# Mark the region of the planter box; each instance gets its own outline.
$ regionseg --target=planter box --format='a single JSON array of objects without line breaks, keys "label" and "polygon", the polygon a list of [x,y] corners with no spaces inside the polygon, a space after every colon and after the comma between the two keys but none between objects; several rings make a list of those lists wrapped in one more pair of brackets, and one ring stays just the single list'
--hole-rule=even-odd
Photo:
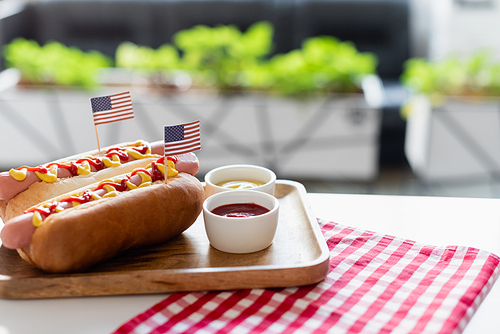
[{"label": "planter box", "polygon": [[448,97],[443,105],[433,108],[428,98],[424,96],[418,96],[411,99],[411,112],[407,122],[405,152],[409,163],[416,175],[426,181],[456,181],[488,179],[497,177],[500,172],[500,98],[470,98]]},{"label": "planter box", "polygon": [[254,94],[222,96],[191,90],[180,94],[156,95],[139,87],[106,87],[94,92],[59,89],[24,89],[18,85],[0,92],[0,136],[1,168],[29,164],[34,165],[83,151],[95,149],[97,145],[94,127],[91,115],[89,98],[114,93],[125,90],[131,90],[136,119],[98,126],[101,147],[119,142],[140,139],[151,141],[163,140],[163,126],[201,119],[202,150],[196,153],[201,161],[201,174],[221,165],[246,163],[267,166],[275,170],[279,178],[289,178],[371,180],[378,175],[378,153],[381,111],[366,104],[363,94],[331,96],[320,99],[305,101]]}]

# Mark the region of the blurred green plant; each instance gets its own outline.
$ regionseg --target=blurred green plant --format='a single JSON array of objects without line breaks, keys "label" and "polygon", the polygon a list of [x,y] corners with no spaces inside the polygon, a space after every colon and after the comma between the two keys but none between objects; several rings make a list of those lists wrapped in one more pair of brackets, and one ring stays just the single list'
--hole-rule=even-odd
[{"label": "blurred green plant", "polygon": [[450,55],[439,61],[430,61],[420,58],[413,58],[406,61],[404,65],[404,70],[400,79],[403,84],[415,93],[428,95],[435,99],[439,99],[447,95],[487,95],[496,96],[500,95],[500,63],[492,61],[492,51],[483,49],[464,57],[460,57],[456,55]]},{"label": "blurred green plant", "polygon": [[266,63],[262,65],[260,70],[249,74],[249,86],[256,88],[268,88],[277,92],[292,95],[308,94],[318,92],[352,92],[359,91],[362,78],[367,75],[376,73],[377,60],[376,56],[370,53],[359,53],[352,42],[342,42],[332,36],[320,36],[307,39],[303,42],[301,49],[293,50],[285,54],[277,54]]},{"label": "blurred green plant", "polygon": [[[244,33],[233,25],[218,25],[214,27],[199,25],[178,32],[173,36],[172,43],[165,44],[156,49],[127,42],[121,43],[116,50],[115,59],[115,67],[147,70],[153,73],[164,71],[186,71],[197,86],[212,86],[221,91],[242,90],[246,89],[270,91],[288,95],[304,95],[321,92],[353,92],[359,90],[361,80],[365,75],[376,74],[377,60],[374,54],[358,52],[354,44],[350,42],[342,42],[332,36],[322,36],[310,38],[304,41],[300,49],[270,57],[273,46],[274,27],[268,21],[261,21],[250,26]],[[16,39],[5,47],[4,53],[7,67],[19,68],[24,79],[34,83],[48,83],[89,87],[96,86],[95,75],[99,68],[113,66],[113,60],[95,51],[85,52],[73,47],[68,47],[56,42],[50,42],[42,47],[32,40]]]},{"label": "blurred green plant", "polygon": [[174,46],[166,44],[155,50],[149,47],[143,46],[139,46],[130,42],[123,42],[118,47],[115,53],[115,62],[117,67],[128,68],[143,69],[147,70],[178,69],[180,66],[180,59],[178,50]]},{"label": "blurred green plant", "polygon": [[261,21],[252,25],[243,33],[234,25],[219,25],[215,27],[200,25],[176,33],[173,37],[173,44],[165,44],[156,50],[127,42],[120,45],[116,53],[116,67],[158,70],[184,70],[191,74],[195,83],[204,86],[212,85],[222,91],[238,89],[270,90],[281,94],[298,95],[316,92],[351,92],[359,90],[359,83],[363,76],[376,73],[377,59],[372,53],[358,53],[353,43],[340,41],[333,37],[323,36],[307,39],[300,50],[293,50],[285,54],[279,54],[269,58],[273,45],[274,28],[269,22]]},{"label": "blurred green plant", "polygon": [[267,22],[258,22],[249,27],[245,33],[240,32],[235,25],[210,27],[201,25],[188,29],[180,31],[174,35],[173,42],[181,51],[183,56],[181,63],[182,68],[192,72],[200,71],[201,77],[214,82],[216,87],[221,90],[228,90],[241,87],[243,85],[241,73],[261,63],[266,55],[270,53],[272,46],[272,39],[274,28]]},{"label": "blurred green plant", "polygon": [[19,69],[23,79],[36,84],[53,84],[65,86],[80,86],[90,88],[95,87],[97,84],[95,76],[98,69],[104,67],[109,67],[113,65],[112,59],[96,51],[84,52],[74,47],[68,47],[60,43],[53,41],[41,46],[35,41],[18,38],[4,47],[4,54],[7,67]]},{"label": "blurred green plant", "polygon": [[215,27],[200,25],[176,33],[173,37],[173,44],[165,44],[155,50],[144,46],[139,46],[129,42],[124,42],[117,47],[115,59],[117,67],[157,70],[184,70],[192,75],[197,83],[201,85],[214,85],[221,90],[227,90],[241,86],[240,75],[243,70],[251,67],[260,62],[264,56],[270,52],[272,44],[273,27],[267,22],[258,22],[250,27],[245,33],[240,32],[235,25],[219,25]]}]

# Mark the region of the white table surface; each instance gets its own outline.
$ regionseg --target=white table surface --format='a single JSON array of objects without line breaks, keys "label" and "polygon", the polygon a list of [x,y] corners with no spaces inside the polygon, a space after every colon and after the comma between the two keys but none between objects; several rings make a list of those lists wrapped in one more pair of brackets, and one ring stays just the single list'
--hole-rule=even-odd
[{"label": "white table surface", "polygon": [[[323,194],[322,194],[308,194],[314,212],[317,217],[354,227],[414,240],[434,245],[462,245],[480,248],[500,255],[500,199],[485,199],[397,196]],[[110,333],[126,321],[164,299],[166,295],[149,295],[143,296],[93,297],[37,300],[0,300],[0,334],[48,333],[52,334],[63,333]],[[500,329],[500,283],[495,285],[463,333],[498,333]]]}]

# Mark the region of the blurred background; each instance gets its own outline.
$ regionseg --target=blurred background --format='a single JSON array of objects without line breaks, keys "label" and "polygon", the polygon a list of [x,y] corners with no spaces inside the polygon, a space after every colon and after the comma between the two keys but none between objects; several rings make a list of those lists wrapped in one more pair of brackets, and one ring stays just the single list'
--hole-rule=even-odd
[{"label": "blurred background", "polygon": [[[161,141],[163,126],[200,119],[202,131],[202,150],[197,154],[201,163],[200,180],[208,170],[225,164],[250,163],[271,167],[280,178],[297,180],[305,185],[308,192],[479,197],[500,197],[500,57],[500,41],[496,36],[500,28],[500,0],[123,0],[117,1],[77,0],[3,1],[0,6],[0,170],[26,165],[37,165],[62,157],[97,148],[96,130],[102,146],[139,139]],[[131,92],[136,118],[93,128],[89,98],[125,91]]]}]

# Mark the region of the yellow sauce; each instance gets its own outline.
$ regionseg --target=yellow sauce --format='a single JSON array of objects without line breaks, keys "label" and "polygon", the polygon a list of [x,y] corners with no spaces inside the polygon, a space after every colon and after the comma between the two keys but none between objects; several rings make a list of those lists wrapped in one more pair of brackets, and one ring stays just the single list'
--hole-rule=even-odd
[{"label": "yellow sauce", "polygon": [[[137,174],[141,176],[142,181],[141,184],[144,183],[151,182],[152,180],[151,176],[141,171],[137,172]],[[136,170],[140,170],[142,169],[138,169]]]},{"label": "yellow sauce", "polygon": [[[93,191],[91,193],[92,200],[99,200],[102,198],[115,197],[120,195],[121,193],[112,186],[105,183],[102,188],[107,191],[102,197]],[[153,184],[152,179],[150,176],[143,172],[135,173],[141,176],[141,183],[138,187],[134,184],[128,181],[126,183],[129,190],[151,186]],[[38,211],[33,211],[32,224],[36,227],[40,227],[43,223],[43,219],[41,215]],[[175,170],[175,165],[172,161],[168,160],[167,163],[167,170],[168,176],[174,176],[179,173]],[[116,178],[115,180],[107,179],[99,182],[98,186],[104,183],[113,182],[120,183],[123,178]],[[157,163],[156,165],[165,179],[165,164]],[[68,197],[79,197],[83,195],[83,191],[78,193],[75,193]],[[45,203],[40,206],[43,207],[50,207],[53,203]],[[56,206],[56,213],[64,210],[62,207]],[[74,201],[72,203],[73,207],[80,205],[82,205],[78,202]],[[147,168],[151,168],[150,164]]]},{"label": "yellow sauce", "polygon": [[34,212],[33,219],[32,217],[32,222],[35,227],[38,227],[42,225],[43,221],[43,220],[40,213],[38,212]]},{"label": "yellow sauce", "polygon": [[[125,152],[137,160],[147,158],[153,157],[156,155],[151,154],[151,149],[149,145],[142,141],[138,141],[124,148]],[[57,171],[58,167],[56,165],[52,165],[47,169],[49,169],[48,173],[43,173],[35,171],[36,175],[44,182],[53,183],[58,179]],[[111,158],[104,156],[102,158],[105,168],[117,167],[122,164],[118,153],[113,154],[112,150],[110,153]],[[28,169],[26,168],[20,168],[18,169],[11,169],[9,172],[14,179],[18,181],[23,181],[26,177]],[[92,173],[90,164],[85,160],[78,164],[77,165],[77,175],[86,175]],[[133,147],[145,146],[147,145],[147,149],[145,155],[133,149]],[[94,159],[93,155],[87,155],[82,158]],[[61,164],[69,166],[69,162]]]},{"label": "yellow sauce", "polygon": [[111,191],[107,193],[102,196],[102,198],[115,197],[119,195],[119,192],[117,191]]},{"label": "yellow sauce", "polygon": [[57,179],[57,171],[58,169],[56,165],[53,165],[48,168],[48,172],[46,173],[35,172],[35,173],[41,180],[46,182],[51,183],[55,182]]},{"label": "yellow sauce", "polygon": [[103,186],[103,189],[107,191],[108,193],[111,192],[116,191],[116,188],[110,185],[107,184]]},{"label": "yellow sauce", "polygon": [[[175,165],[173,161],[169,160],[167,160],[167,177],[173,177],[177,175],[178,173],[179,172],[175,169]],[[160,164],[158,164],[158,167],[162,174],[165,175],[165,166]]]},{"label": "yellow sauce", "polygon": [[[91,173],[91,167],[89,163],[89,162],[84,160],[78,167],[77,174],[80,175],[86,175]],[[55,169],[55,173],[57,177],[57,166],[50,166],[52,167],[56,167]]]},{"label": "yellow sauce", "polygon": [[257,187],[265,184],[264,182],[253,180],[233,180],[229,181],[225,181],[215,184],[218,186],[231,189],[249,189]]},{"label": "yellow sauce", "polygon": [[27,174],[27,168],[25,168],[18,170],[14,169],[10,169],[9,173],[14,179],[18,181],[22,181],[26,178]]},{"label": "yellow sauce", "polygon": [[119,157],[117,154],[113,154],[111,159],[108,157],[103,157],[103,160],[102,158],[104,165],[108,168],[113,167],[117,167],[121,165],[121,162]]},{"label": "yellow sauce", "polygon": [[128,189],[130,190],[137,189],[137,186],[129,181],[127,181],[126,184]]}]

